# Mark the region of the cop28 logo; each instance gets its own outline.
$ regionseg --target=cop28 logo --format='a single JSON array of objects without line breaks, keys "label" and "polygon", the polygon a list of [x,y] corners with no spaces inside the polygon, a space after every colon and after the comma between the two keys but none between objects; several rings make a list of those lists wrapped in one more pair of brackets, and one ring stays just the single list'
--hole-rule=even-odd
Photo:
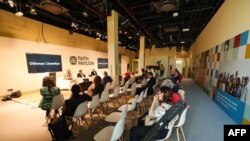
[{"label": "cop28 logo", "polygon": [[77,57],[73,56],[70,56],[70,64],[72,65],[76,65],[77,63]]}]

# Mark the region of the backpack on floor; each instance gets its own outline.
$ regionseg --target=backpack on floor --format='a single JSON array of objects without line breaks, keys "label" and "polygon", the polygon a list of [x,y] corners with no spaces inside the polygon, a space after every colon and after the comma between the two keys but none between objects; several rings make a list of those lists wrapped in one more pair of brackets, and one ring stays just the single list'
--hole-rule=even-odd
[{"label": "backpack on floor", "polygon": [[72,131],[69,130],[67,126],[66,121],[65,119],[60,117],[61,118],[57,119],[51,120],[53,121],[49,123],[48,126],[48,130],[50,131],[53,141],[58,141],[67,139],[71,137],[72,135]]}]

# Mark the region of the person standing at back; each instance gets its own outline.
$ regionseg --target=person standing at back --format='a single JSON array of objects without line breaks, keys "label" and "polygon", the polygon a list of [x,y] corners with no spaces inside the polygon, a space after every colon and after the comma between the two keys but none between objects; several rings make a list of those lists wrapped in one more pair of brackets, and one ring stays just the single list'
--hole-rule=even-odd
[{"label": "person standing at back", "polygon": [[[40,94],[42,95],[42,99],[39,105],[40,108],[44,110],[46,110],[46,118],[49,119],[50,117],[50,110],[52,103],[53,97],[57,95],[61,94],[61,92],[59,88],[57,87],[56,86],[54,81],[51,77],[47,76],[43,78],[42,87],[40,89]],[[56,110],[55,113],[57,112]]]}]

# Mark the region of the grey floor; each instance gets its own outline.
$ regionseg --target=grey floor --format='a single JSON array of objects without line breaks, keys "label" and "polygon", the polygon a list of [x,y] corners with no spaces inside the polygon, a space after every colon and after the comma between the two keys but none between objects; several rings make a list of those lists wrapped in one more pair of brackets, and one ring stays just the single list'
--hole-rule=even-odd
[{"label": "grey floor", "polygon": [[233,120],[228,117],[217,105],[217,104],[212,101],[192,79],[186,79],[183,84],[184,88],[186,92],[186,98],[187,102],[190,106],[190,108],[188,112],[187,113],[187,118],[186,122],[184,126],[184,130],[188,141],[223,141],[223,126],[226,124],[236,124]]},{"label": "grey floor", "polygon": [[[183,85],[183,86],[186,91],[186,97],[187,103],[191,106],[187,114],[187,118],[186,122],[184,126],[184,131],[186,135],[188,141],[223,141],[223,124],[236,124],[201,90],[192,79],[185,79]],[[45,119],[44,118],[45,112],[38,108],[36,108],[32,102],[25,103],[25,101],[39,101],[39,94],[33,94],[33,96],[25,95],[27,96],[22,96],[21,103],[19,103],[12,101],[4,102],[0,102],[0,134],[1,132],[0,139],[2,141],[34,141],[32,140],[41,141],[50,141],[51,138],[46,126],[44,126]],[[112,124],[110,124],[97,118],[93,118],[98,120],[93,122],[91,128],[87,128],[84,124],[80,129],[80,134],[74,139],[70,139],[70,141],[93,141],[93,136],[100,130],[104,127]],[[170,137],[170,141],[176,141],[176,132],[174,131]],[[129,135],[127,130],[124,135],[125,141],[129,141]],[[67,98],[69,94],[65,91],[63,93]],[[88,118],[87,121],[90,122]]]}]

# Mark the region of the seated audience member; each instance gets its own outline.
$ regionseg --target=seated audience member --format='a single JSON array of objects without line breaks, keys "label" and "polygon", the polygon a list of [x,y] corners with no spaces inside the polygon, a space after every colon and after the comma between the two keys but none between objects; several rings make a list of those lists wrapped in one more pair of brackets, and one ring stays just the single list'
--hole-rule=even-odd
[{"label": "seated audience member", "polygon": [[81,90],[80,86],[75,84],[75,85],[72,86],[71,90],[72,94],[70,98],[71,99],[65,100],[65,103],[63,109],[63,115],[62,115],[63,117],[66,116],[72,117],[74,115],[75,111],[79,104],[80,104],[86,101],[91,101],[92,99],[92,97],[85,93],[84,92],[81,96],[80,93],[80,88]]},{"label": "seated audience member", "polygon": [[[46,110],[46,115],[47,121],[50,117],[50,110],[52,103],[53,97],[57,95],[61,94],[61,92],[59,88],[57,87],[56,86],[54,81],[51,77],[47,76],[43,78],[42,87],[40,89],[40,94],[42,95],[42,99],[39,105],[39,106],[41,109]],[[58,113],[58,111],[55,112]]]},{"label": "seated audience member", "polygon": [[110,85],[112,83],[112,79],[109,75],[108,77],[108,74],[105,70],[104,72],[104,76],[102,82],[105,87],[107,83],[110,82]]},{"label": "seated audience member", "polygon": [[176,67],[174,70],[174,75],[172,75],[171,79],[175,85],[176,84],[177,84],[181,76],[179,75],[181,75],[178,69]]},{"label": "seated audience member", "polygon": [[91,70],[91,75],[94,76],[94,75],[98,75],[95,69],[93,68],[92,72]]},{"label": "seated audience member", "polygon": [[128,80],[129,80],[131,76],[130,75],[129,69],[124,75],[125,84]]},{"label": "seated audience member", "polygon": [[142,85],[141,88],[137,88],[136,91],[136,95],[139,95],[140,93],[148,88],[147,95],[152,95],[154,92],[153,87],[156,83],[156,81],[154,77],[153,76],[152,72],[148,72],[148,76],[147,74],[149,80],[147,81],[146,85]]},{"label": "seated audience member", "polygon": [[94,96],[98,94],[99,94],[99,98],[100,98],[102,93],[104,89],[104,85],[102,84],[102,80],[100,76],[98,76],[98,75],[94,77],[93,83],[89,86],[88,90],[88,94],[93,97]]},{"label": "seated audience member", "polygon": [[[173,110],[173,108],[171,108],[176,106],[174,105],[172,106],[168,104],[167,103],[169,99],[168,97],[171,96],[172,92],[170,88],[164,86],[160,88],[160,92],[158,92],[158,94],[154,96],[154,100],[150,108],[149,112],[145,114],[141,117],[138,120],[138,125],[131,128],[130,133],[130,141],[140,141],[143,137],[147,135],[148,131],[150,131],[159,120],[164,116],[166,116],[168,110]],[[168,133],[168,129],[165,129],[155,136],[154,135],[153,140],[159,139],[163,139],[167,134]],[[174,108],[177,111],[173,111],[176,112],[180,111]]]},{"label": "seated audience member", "polygon": [[180,88],[178,84],[175,84],[171,81],[173,80],[167,79],[166,79],[161,83],[161,87],[164,86],[171,88],[173,92],[178,94],[182,97],[181,98],[185,103],[185,91],[181,88]]},{"label": "seated audience member", "polygon": [[64,78],[65,80],[69,80],[73,79],[71,70],[69,69],[66,70],[68,71],[64,74]]},{"label": "seated audience member", "polygon": [[77,78],[85,78],[87,76],[81,71],[83,70],[79,70],[79,73],[77,73]]}]

